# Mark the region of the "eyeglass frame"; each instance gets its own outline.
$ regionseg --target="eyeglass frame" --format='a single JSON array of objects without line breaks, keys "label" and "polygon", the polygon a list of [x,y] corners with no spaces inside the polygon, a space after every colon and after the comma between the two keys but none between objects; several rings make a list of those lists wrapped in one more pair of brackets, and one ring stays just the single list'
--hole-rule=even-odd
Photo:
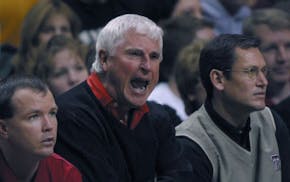
[{"label": "eyeglass frame", "polygon": [[262,68],[261,69],[256,66],[252,66],[252,67],[241,69],[243,70],[238,70],[226,69],[221,71],[226,72],[239,72],[246,73],[249,78],[252,79],[256,79],[258,76],[260,72],[265,76],[266,79],[270,72],[270,69],[267,67],[266,66]]}]

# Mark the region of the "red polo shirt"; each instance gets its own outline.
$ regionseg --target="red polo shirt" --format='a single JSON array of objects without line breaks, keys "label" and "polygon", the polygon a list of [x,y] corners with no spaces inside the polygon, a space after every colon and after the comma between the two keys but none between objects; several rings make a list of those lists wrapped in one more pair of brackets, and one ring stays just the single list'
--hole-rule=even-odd
[{"label": "red polo shirt", "polygon": [[[40,161],[38,169],[35,177],[34,182],[82,182],[82,178],[80,173],[77,168],[76,168],[70,163],[60,156],[54,153],[48,157],[47,157]],[[0,181],[7,182],[18,182],[18,181],[12,170],[9,167],[5,161],[3,156],[0,151]]]}]

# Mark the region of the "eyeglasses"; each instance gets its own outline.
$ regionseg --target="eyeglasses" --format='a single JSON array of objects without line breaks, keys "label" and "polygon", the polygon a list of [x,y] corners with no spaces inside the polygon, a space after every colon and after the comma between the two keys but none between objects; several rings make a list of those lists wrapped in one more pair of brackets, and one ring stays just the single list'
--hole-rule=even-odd
[{"label": "eyeglasses", "polygon": [[228,72],[242,72],[246,74],[247,74],[247,76],[251,79],[256,79],[258,77],[260,70],[264,76],[267,77],[269,73],[269,69],[266,67],[264,67],[260,69],[259,68],[254,66],[255,67],[246,68],[242,70],[234,70],[228,69],[223,71]]}]

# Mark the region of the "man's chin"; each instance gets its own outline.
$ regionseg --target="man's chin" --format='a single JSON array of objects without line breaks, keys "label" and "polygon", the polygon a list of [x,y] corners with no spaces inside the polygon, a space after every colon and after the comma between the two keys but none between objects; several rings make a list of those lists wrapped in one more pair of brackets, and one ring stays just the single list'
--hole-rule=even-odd
[{"label": "man's chin", "polygon": [[127,97],[128,105],[129,103],[130,107],[137,108],[143,106],[146,102],[147,101],[147,97],[145,95],[143,96],[137,96],[131,97]]},{"label": "man's chin", "polygon": [[146,103],[146,100],[138,101],[134,100],[136,101],[132,101],[130,102],[131,108],[138,108],[142,106]]},{"label": "man's chin", "polygon": [[54,153],[54,150],[52,149],[46,149],[44,150],[39,152],[38,154],[39,158],[44,158],[49,156]]}]

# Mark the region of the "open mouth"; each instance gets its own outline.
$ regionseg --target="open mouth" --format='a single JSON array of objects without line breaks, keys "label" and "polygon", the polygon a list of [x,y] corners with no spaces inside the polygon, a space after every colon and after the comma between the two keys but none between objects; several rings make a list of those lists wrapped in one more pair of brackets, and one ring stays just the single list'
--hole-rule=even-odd
[{"label": "open mouth", "polygon": [[146,80],[139,78],[134,78],[136,79],[132,79],[130,83],[131,83],[132,88],[138,93],[140,93],[144,92],[147,88],[150,82],[147,80]]}]

